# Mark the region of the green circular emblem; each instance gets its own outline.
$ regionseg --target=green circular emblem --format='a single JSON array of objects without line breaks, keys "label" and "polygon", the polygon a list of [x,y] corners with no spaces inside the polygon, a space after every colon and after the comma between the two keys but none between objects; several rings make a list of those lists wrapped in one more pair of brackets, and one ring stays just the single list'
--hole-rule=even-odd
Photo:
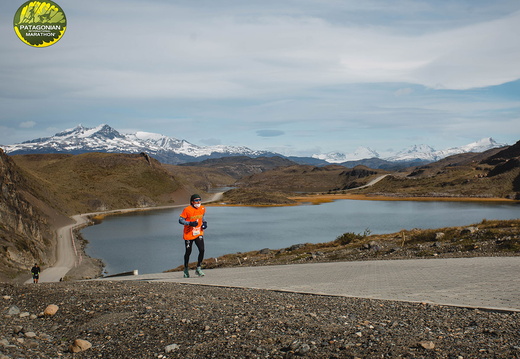
[{"label": "green circular emblem", "polygon": [[21,41],[33,47],[44,47],[52,45],[61,39],[66,29],[66,19],[65,14],[59,5],[51,1],[27,1],[16,12],[13,23],[15,32]]}]

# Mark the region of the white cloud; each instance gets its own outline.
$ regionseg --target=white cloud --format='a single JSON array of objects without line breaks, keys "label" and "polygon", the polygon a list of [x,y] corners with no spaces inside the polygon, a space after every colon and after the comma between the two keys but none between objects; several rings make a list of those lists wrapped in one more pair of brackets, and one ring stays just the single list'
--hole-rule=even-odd
[{"label": "white cloud", "polygon": [[517,34],[520,33],[520,12],[516,12],[508,17],[447,32],[432,35],[425,38],[425,42],[433,44],[431,54],[435,59],[426,66],[415,71],[417,81],[427,86],[454,89],[464,89],[497,85],[516,80],[520,78],[520,46],[518,46]]},{"label": "white cloud", "polygon": [[[448,30],[429,32],[394,31],[384,18],[377,27],[374,23],[336,22],[331,14],[336,7],[353,20],[356,12],[381,14],[384,9],[379,2],[370,2],[362,6],[353,2],[326,2],[320,14],[316,2],[306,1],[300,9],[286,1],[267,11],[255,3],[226,9],[184,7],[179,3],[151,2],[146,4],[134,1],[127,6],[112,8],[104,2],[97,13],[78,13],[57,49],[62,56],[59,64],[35,68],[29,65],[34,59],[21,57],[26,76],[17,76],[22,80],[14,91],[40,91],[34,84],[34,79],[43,75],[53,79],[53,85],[70,96],[113,98],[250,98],[273,95],[315,87],[364,82],[407,82],[435,88],[462,89],[495,85],[520,78],[520,48],[515,37],[520,31],[520,11],[497,19],[466,25],[460,28],[451,26]],[[431,11],[426,4],[403,1],[395,3],[392,12],[413,18],[418,10]],[[55,54],[50,52],[40,54],[42,62],[51,64]],[[112,11],[117,17],[102,16]]]}]

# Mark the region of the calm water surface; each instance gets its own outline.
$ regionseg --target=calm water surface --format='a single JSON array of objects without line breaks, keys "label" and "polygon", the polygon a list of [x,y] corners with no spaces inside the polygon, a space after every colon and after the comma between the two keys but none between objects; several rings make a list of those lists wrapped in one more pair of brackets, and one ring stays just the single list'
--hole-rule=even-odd
[{"label": "calm water surface", "polygon": [[[486,219],[520,219],[520,205],[512,203],[430,202],[338,200],[334,202],[318,205],[303,205],[291,207],[207,207],[206,216],[208,228],[205,232],[206,258],[215,257],[225,254],[268,248],[273,249],[285,248],[297,243],[315,243],[331,241],[346,232],[363,233],[367,228],[374,234],[391,233],[406,229],[421,228],[425,229],[474,224]],[[182,265],[184,250],[182,235],[182,227],[177,220],[183,208],[136,213],[119,216],[107,217],[101,224],[84,228],[81,233],[89,242],[86,251],[89,256],[102,259],[106,265],[106,273],[113,274],[138,269],[140,274],[161,272]],[[196,261],[197,252],[195,248],[189,261]]]}]

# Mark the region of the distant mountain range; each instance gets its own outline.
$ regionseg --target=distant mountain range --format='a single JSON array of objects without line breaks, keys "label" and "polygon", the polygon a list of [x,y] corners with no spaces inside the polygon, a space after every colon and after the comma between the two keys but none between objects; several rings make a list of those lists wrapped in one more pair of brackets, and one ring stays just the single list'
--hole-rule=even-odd
[{"label": "distant mountain range", "polygon": [[379,159],[390,162],[411,161],[418,160],[430,162],[434,162],[449,156],[457,154],[472,152],[480,153],[492,149],[507,146],[507,144],[501,144],[490,138],[484,138],[480,140],[464,146],[451,148],[443,150],[436,150],[430,146],[424,144],[411,146],[401,151],[383,156],[368,147],[360,147],[353,153],[349,154],[345,154],[337,152],[333,152],[325,154],[315,155],[313,157],[319,159],[324,160],[330,163],[341,163],[369,159]]},{"label": "distant mountain range", "polygon": [[35,139],[18,144],[1,146],[9,155],[20,154],[47,153],[66,153],[77,154],[89,152],[132,153],[146,152],[161,162],[169,164],[177,164],[202,161],[207,159],[233,156],[264,157],[276,156],[285,157],[297,162],[318,165],[324,165],[328,163],[337,163],[352,167],[358,164],[363,164],[373,168],[392,168],[397,163],[399,167],[437,161],[451,155],[469,152],[482,152],[494,148],[502,147],[507,145],[498,143],[491,138],[485,138],[478,141],[464,146],[442,150],[436,150],[427,145],[415,145],[401,151],[383,156],[368,147],[361,147],[351,154],[346,154],[335,152],[324,154],[317,154],[307,158],[303,157],[287,157],[273,152],[253,150],[242,146],[198,146],[185,141],[158,134],[145,132],[138,132],[131,134],[122,134],[108,125],[104,124],[93,128],[87,128],[80,125],[72,129],[65,130],[50,137]]}]

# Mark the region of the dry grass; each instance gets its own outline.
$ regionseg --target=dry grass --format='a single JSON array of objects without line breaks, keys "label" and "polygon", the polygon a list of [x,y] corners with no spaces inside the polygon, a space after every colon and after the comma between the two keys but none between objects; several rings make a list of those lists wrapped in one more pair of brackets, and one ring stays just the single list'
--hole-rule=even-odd
[{"label": "dry grass", "polygon": [[337,191],[360,186],[381,175],[388,172],[380,170],[373,170],[362,166],[358,166],[353,169],[349,169],[343,166],[337,165],[330,165],[322,167],[318,167],[309,165],[293,165],[295,166],[282,167],[252,175],[237,182],[237,185],[243,188],[251,188],[262,189],[265,191],[275,191],[288,193],[309,192],[318,192]]},{"label": "dry grass", "polygon": [[31,182],[39,183],[41,196],[67,214],[122,208],[151,206],[172,204],[174,200],[172,194],[181,188],[179,182],[164,169],[159,162],[153,160],[149,162],[141,155],[97,153],[88,153],[79,155],[20,155],[12,157],[16,164],[24,170],[28,176],[35,179]]},{"label": "dry grass", "polygon": [[515,198],[519,189],[514,186],[515,181],[520,175],[520,168],[515,168],[510,171],[491,177],[486,176],[490,168],[484,168],[476,165],[472,167],[465,166],[452,168],[448,167],[440,170],[435,174],[430,176],[389,176],[373,186],[369,188],[359,190],[355,193],[370,195],[382,194],[389,196],[394,195],[410,197],[433,197],[437,198],[448,197],[469,197],[482,199],[491,198]]}]

